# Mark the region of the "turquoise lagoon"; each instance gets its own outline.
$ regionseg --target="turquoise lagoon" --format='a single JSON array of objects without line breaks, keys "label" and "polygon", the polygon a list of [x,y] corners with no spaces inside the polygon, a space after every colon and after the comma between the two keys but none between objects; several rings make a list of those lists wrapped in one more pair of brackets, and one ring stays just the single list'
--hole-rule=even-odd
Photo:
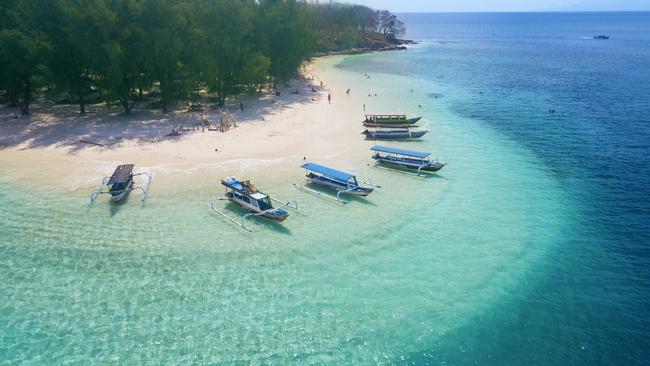
[{"label": "turquoise lagoon", "polygon": [[[425,95],[429,91],[417,81],[388,75],[374,75],[369,81],[357,73],[331,69],[336,65],[359,61],[353,57],[330,60],[330,76],[383,93],[377,98],[385,109],[417,113],[417,104],[425,104],[421,112],[432,131],[424,140],[407,146],[430,151],[449,164],[439,175],[419,179],[363,166],[357,171],[385,186],[367,199],[356,199],[345,206],[315,198],[290,188],[290,183],[273,188],[280,196],[298,198],[305,214],[294,214],[283,226],[253,221],[254,233],[246,233],[209,212],[204,203],[222,190],[211,186],[191,192],[153,185],[149,201],[141,207],[133,196],[128,204],[112,207],[101,202],[89,211],[85,208],[87,189],[61,195],[55,187],[32,188],[27,192],[4,178],[0,190],[2,232],[0,293],[5,300],[0,310],[3,328],[0,334],[0,349],[6,362],[64,363],[91,362],[194,364],[373,364],[398,362],[439,342],[474,322],[477,316],[511,300],[534,285],[546,259],[545,253],[561,243],[575,216],[561,191],[536,157],[520,145],[471,120],[456,117],[441,105],[428,105],[412,95]],[[407,83],[417,91],[388,89],[384,86]]]}]

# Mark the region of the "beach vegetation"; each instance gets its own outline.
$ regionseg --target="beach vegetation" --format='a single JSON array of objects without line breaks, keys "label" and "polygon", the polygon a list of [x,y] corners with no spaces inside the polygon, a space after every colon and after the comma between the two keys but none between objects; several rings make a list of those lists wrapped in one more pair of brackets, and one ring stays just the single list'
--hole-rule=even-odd
[{"label": "beach vegetation", "polygon": [[363,6],[334,4],[323,5],[293,0],[5,0],[0,3],[0,89],[5,103],[20,107],[22,114],[27,114],[35,95],[46,95],[62,103],[78,103],[80,114],[86,114],[87,104],[99,102],[121,106],[123,113],[129,114],[137,103],[153,106],[167,113],[183,102],[205,93],[219,105],[223,105],[227,97],[247,91],[261,90],[265,86],[275,89],[278,84],[296,75],[305,61],[319,53],[379,45],[403,34],[403,24],[388,11],[376,11]]}]

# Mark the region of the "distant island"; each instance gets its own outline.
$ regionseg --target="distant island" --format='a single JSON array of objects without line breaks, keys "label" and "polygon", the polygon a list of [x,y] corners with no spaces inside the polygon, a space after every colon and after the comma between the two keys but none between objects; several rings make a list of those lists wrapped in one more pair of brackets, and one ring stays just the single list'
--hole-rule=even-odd
[{"label": "distant island", "polygon": [[137,103],[166,113],[178,107],[179,103],[197,100],[199,94],[208,95],[216,105],[223,105],[227,97],[268,87],[275,89],[276,85],[296,75],[305,62],[315,56],[337,53],[400,49],[409,41],[399,40],[405,31],[404,25],[392,12],[356,5],[307,3],[294,0],[229,1],[169,0],[99,0],[95,1],[7,1],[0,3],[0,102],[11,107],[19,107],[22,115],[30,114],[30,106],[38,95],[61,104],[78,104],[80,114],[85,115],[87,104],[120,105],[124,114],[129,114]]}]

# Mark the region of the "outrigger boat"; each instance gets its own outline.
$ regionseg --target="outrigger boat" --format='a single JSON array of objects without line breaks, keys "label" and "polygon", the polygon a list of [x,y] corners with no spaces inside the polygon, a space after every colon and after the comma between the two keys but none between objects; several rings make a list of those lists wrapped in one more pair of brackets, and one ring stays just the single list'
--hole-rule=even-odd
[{"label": "outrigger boat", "polygon": [[365,116],[364,124],[381,125],[412,125],[418,122],[422,117],[409,118],[405,115],[401,115],[397,114],[393,115],[380,115],[370,114]]},{"label": "outrigger boat", "polygon": [[[251,216],[257,216],[277,222],[281,222],[287,219],[290,214],[283,208],[288,207],[298,210],[297,201],[283,202],[268,195],[257,188],[248,180],[244,181],[237,180],[235,177],[230,177],[221,180],[221,184],[226,187],[225,197],[216,199],[208,205],[211,209],[220,214],[230,221],[249,231],[251,231],[245,224],[245,219]],[[247,210],[247,214],[243,215],[240,223],[214,207],[215,202],[220,200],[227,200],[232,202]],[[275,208],[272,202],[282,203],[281,207]]]},{"label": "outrigger boat", "polygon": [[[93,203],[100,194],[110,194],[110,198],[111,202],[119,202],[126,198],[130,193],[132,191],[137,189],[143,192],[142,202],[147,198],[150,184],[152,178],[150,174],[144,172],[135,174],[133,172],[134,164],[125,164],[118,166],[110,177],[104,177],[98,189],[91,194],[90,202],[89,205]],[[136,176],[142,176],[148,177],[146,184],[141,186],[135,185],[134,178]],[[108,186],[108,191],[103,189]]]},{"label": "outrigger boat", "polygon": [[415,128],[420,127],[420,126],[413,124],[395,124],[383,123],[379,123],[365,122],[364,120],[363,125],[364,127],[377,128],[398,128],[396,129],[402,128],[406,129],[407,128]]},{"label": "outrigger boat", "polygon": [[359,196],[367,196],[373,192],[374,188],[381,188],[381,186],[375,185],[369,182],[359,182],[355,175],[334,169],[321,165],[313,163],[305,163],[300,167],[306,170],[306,177],[308,182],[334,189],[338,191],[335,198],[304,186],[303,184],[293,184],[297,188],[317,195],[335,200],[342,203],[348,203],[340,198],[340,194],[347,194]]},{"label": "outrigger boat", "polygon": [[429,131],[427,130],[396,129],[392,130],[378,129],[373,130],[367,129],[361,134],[365,135],[367,140],[403,140],[416,139],[421,137]]},{"label": "outrigger boat", "polygon": [[376,162],[381,164],[399,168],[403,168],[413,170],[417,170],[417,175],[420,175],[421,171],[434,172],[438,171],[443,168],[446,164],[430,159],[430,154],[432,153],[393,148],[384,146],[373,146],[370,150],[375,152],[372,157]]}]

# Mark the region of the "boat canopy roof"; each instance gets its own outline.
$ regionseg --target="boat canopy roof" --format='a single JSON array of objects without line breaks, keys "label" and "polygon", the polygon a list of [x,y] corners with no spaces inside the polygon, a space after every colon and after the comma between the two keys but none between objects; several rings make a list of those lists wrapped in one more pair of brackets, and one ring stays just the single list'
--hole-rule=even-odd
[{"label": "boat canopy roof", "polygon": [[307,163],[300,166],[304,169],[318,173],[346,182],[351,179],[356,177],[352,174],[337,170],[317,164],[313,163]]},{"label": "boat canopy roof", "polygon": [[258,200],[265,199],[267,196],[264,194],[257,192],[250,195],[253,199]]},{"label": "boat canopy roof", "polygon": [[122,165],[119,165],[113,173],[109,180],[108,184],[123,182],[127,181],[131,176],[134,165],[135,164],[126,164]]},{"label": "boat canopy roof", "polygon": [[423,159],[429,156],[431,154],[428,152],[424,152],[408,150],[388,147],[384,146],[374,146],[370,149],[373,151],[382,152],[401,155],[419,158]]},{"label": "boat canopy roof", "polygon": [[227,187],[230,188],[237,190],[243,190],[244,188],[240,182],[238,180],[234,179],[230,179],[226,180],[222,180],[221,184]]}]

